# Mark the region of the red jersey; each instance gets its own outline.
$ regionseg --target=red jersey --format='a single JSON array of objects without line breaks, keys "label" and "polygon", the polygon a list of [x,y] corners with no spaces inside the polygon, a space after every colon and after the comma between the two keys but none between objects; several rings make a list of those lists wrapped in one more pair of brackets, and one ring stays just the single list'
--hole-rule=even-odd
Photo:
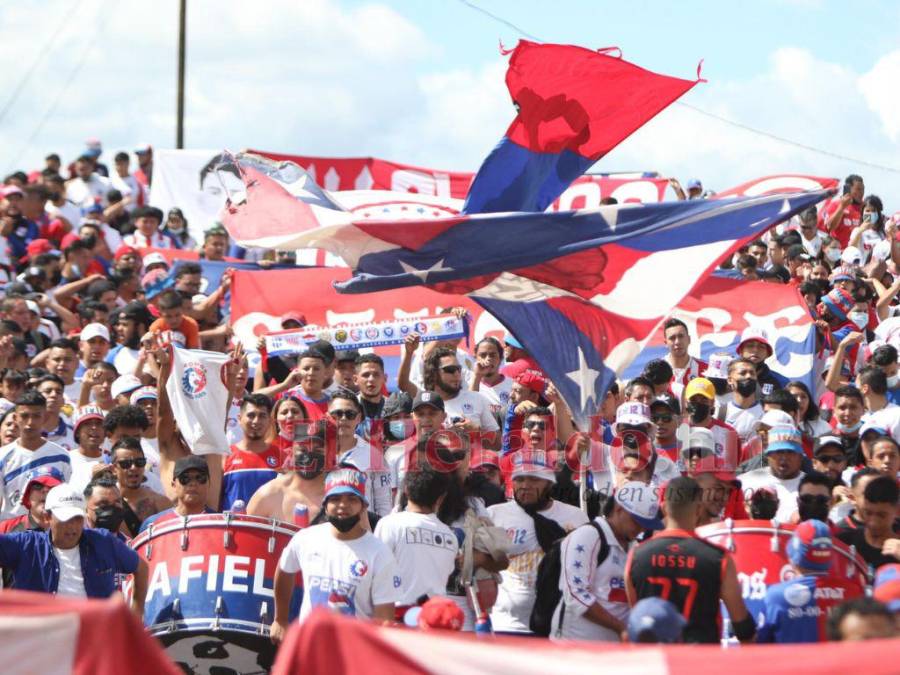
[{"label": "red jersey", "polygon": [[[859,226],[861,222],[862,210],[862,206],[851,202],[844,210],[841,220],[836,226],[831,234],[831,236],[839,241],[842,249],[847,248],[851,234],[854,228]],[[826,232],[825,225],[830,217],[836,212],[840,205],[840,197],[834,197],[825,207],[822,212],[822,220],[819,228]]]},{"label": "red jersey", "polygon": [[670,354],[667,354],[664,360],[673,368],[673,377],[670,388],[674,396],[680,399],[682,395],[684,387],[694,378],[704,376],[708,366],[709,365],[705,362],[691,356],[685,368],[676,368],[672,362]]}]

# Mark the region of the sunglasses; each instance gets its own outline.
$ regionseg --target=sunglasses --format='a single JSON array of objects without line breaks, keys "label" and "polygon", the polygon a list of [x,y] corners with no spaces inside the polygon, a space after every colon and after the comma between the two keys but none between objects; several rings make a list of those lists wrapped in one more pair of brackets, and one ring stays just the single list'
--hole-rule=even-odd
[{"label": "sunglasses", "polygon": [[204,474],[196,474],[188,475],[182,474],[177,477],[178,482],[183,486],[186,486],[193,482],[197,482],[197,483],[202,485],[208,483],[208,476]]},{"label": "sunglasses", "polygon": [[118,460],[116,463],[120,468],[127,470],[131,469],[133,467],[141,468],[145,467],[147,462],[146,458],[137,458],[135,459]]},{"label": "sunglasses", "polygon": [[654,423],[662,422],[667,423],[671,422],[674,418],[672,414],[654,414],[651,418]]},{"label": "sunglasses", "polygon": [[544,420],[528,420],[523,425],[525,429],[538,429],[543,430],[546,428],[546,424]]},{"label": "sunglasses", "polygon": [[814,504],[826,504],[830,502],[829,497],[824,495],[811,495],[808,494],[804,495],[800,495],[797,500],[801,503],[809,505]]},{"label": "sunglasses", "polygon": [[461,372],[462,368],[458,365],[450,365],[441,367],[441,371],[447,374],[455,374]]},{"label": "sunglasses", "polygon": [[821,456],[814,458],[823,464],[840,464],[846,461],[846,457],[843,455],[829,455]]},{"label": "sunglasses", "polygon": [[356,418],[358,414],[356,410],[340,409],[329,411],[329,415],[336,419],[342,419],[351,420]]}]

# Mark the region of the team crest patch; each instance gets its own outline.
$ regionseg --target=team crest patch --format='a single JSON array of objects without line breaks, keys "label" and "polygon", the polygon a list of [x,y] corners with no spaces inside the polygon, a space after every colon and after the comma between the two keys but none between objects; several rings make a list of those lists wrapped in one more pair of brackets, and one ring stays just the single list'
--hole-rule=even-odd
[{"label": "team crest patch", "polygon": [[208,381],[206,367],[200,362],[188,362],[185,366],[181,381],[182,391],[189,399],[196,400],[207,396],[207,387]]},{"label": "team crest patch", "polygon": [[361,578],[365,576],[368,570],[367,562],[358,559],[351,564],[350,571],[351,575],[358,578]]}]

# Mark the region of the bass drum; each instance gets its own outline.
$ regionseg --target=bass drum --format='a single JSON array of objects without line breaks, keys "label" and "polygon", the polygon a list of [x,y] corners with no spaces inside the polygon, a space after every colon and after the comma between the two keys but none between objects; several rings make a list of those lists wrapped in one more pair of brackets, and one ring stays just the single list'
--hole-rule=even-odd
[{"label": "bass drum", "polygon": [[[135,538],[131,545],[149,565],[149,580],[143,621],[150,633],[161,641],[168,655],[187,673],[258,673],[270,670],[276,651],[268,636],[274,611],[274,574],[282,551],[298,528],[290,523],[252,516],[227,513],[221,514],[202,514],[184,517],[176,516],[154,524]],[[301,595],[296,588],[292,604],[291,620],[296,617]]]},{"label": "bass drum", "polygon": [[[781,525],[762,520],[728,520],[696,528],[697,536],[728,550],[734,559],[738,578],[742,586],[743,599],[751,616],[757,621],[764,609],[764,600],[768,586],[792,579],[795,575],[787,556],[787,546],[796,525]],[[834,582],[835,592],[844,595],[848,599],[864,595],[868,582],[868,567],[862,557],[843,543],[833,538],[835,554],[829,576]]]}]

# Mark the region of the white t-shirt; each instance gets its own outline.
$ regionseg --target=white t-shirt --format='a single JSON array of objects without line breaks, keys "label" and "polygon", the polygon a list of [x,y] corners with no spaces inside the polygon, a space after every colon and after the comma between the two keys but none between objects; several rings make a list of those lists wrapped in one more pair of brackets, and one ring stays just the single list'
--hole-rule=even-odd
[{"label": "white t-shirt", "polygon": [[53,551],[59,562],[59,579],[57,591],[58,595],[73,597],[87,597],[85,588],[80,555],[80,549],[77,545],[73,548],[64,550],[54,546]]},{"label": "white t-shirt", "polygon": [[513,379],[504,376],[502,380],[497,384],[493,386],[489,385],[484,382],[480,382],[478,393],[482,394],[487,400],[489,404],[491,413],[495,415],[499,414],[504,407],[508,406],[510,394],[512,389]]},{"label": "white t-shirt", "polygon": [[[410,381],[420,390],[424,390],[424,360],[422,357],[423,350],[419,349],[414,355],[410,370]],[[471,382],[473,376],[472,371],[474,364],[473,357],[464,350],[457,348],[456,352],[457,358],[462,369],[462,382],[467,383]]]},{"label": "white t-shirt", "polygon": [[[533,519],[514,501],[488,507],[488,512],[495,526],[504,528],[510,543],[508,554],[509,566],[501,574],[501,583],[498,588],[498,596],[491,612],[491,621],[495,631],[530,633],[529,620],[536,596],[537,570],[544,553],[537,540]],[[576,507],[554,500],[548,508],[540,512],[540,515],[556,522],[567,531],[589,522],[586,514]]]},{"label": "white t-shirt", "polygon": [[372,453],[379,452],[377,448],[363,438],[356,436],[356,445],[339,457],[338,464],[349,465],[366,474],[366,496],[369,502],[369,509],[373,511],[380,516],[385,516],[391,512],[392,506],[392,482],[389,468],[382,458],[373,458]]},{"label": "white t-shirt", "polygon": [[61,412],[58,419],[58,423],[55,429],[45,435],[46,439],[55,443],[64,448],[65,450],[70,452],[78,446],[74,438],[73,423],[71,419]]},{"label": "white t-shirt", "polygon": [[375,536],[387,545],[397,562],[402,583],[397,605],[413,605],[423,594],[432,597],[445,595],[448,578],[453,571],[459,546],[457,538],[453,531],[439,520],[435,514],[425,514],[402,511],[386,516],[379,521],[374,532]]},{"label": "white t-shirt", "polygon": [[62,206],[57,206],[48,200],[45,205],[45,209],[51,218],[61,217],[67,220],[71,225],[73,231],[77,231],[79,227],[82,217],[82,212],[80,208],[70,200],[66,199]]},{"label": "white t-shirt", "polygon": [[157,231],[152,234],[149,238],[139,231],[136,231],[131,234],[127,235],[123,238],[123,244],[137,248],[144,248],[148,247],[166,249],[175,248],[172,240]]},{"label": "white t-shirt", "polygon": [[244,438],[244,433],[239,423],[240,404],[233,399],[230,408],[226,417],[226,436],[229,446],[239,444]]},{"label": "white t-shirt", "polygon": [[339,540],[333,536],[333,528],[328,522],[298,531],[291,539],[281,554],[279,568],[290,574],[302,571],[304,582],[304,593],[299,620],[304,621],[314,607],[326,607],[341,614],[363,618],[372,618],[375,605],[397,603],[402,583],[394,556],[382,541],[369,532],[352,541]]},{"label": "white t-shirt", "polygon": [[100,464],[107,464],[102,453],[100,457],[94,458],[85,456],[77,448],[69,453],[69,457],[72,469],[71,477],[68,482],[73,487],[81,493],[93,477],[93,466]]},{"label": "white t-shirt", "polygon": [[131,197],[131,201],[125,208],[130,212],[142,202],[142,187],[133,175],[129,175],[122,177],[115,173],[110,179],[111,185],[121,193],[123,198]]},{"label": "white t-shirt", "polygon": [[[93,172],[87,181],[77,177],[66,184],[66,198],[82,209],[98,204],[104,207],[108,205],[107,194],[111,188],[109,179]],[[80,221],[72,224],[74,228],[78,228]]]},{"label": "white t-shirt", "polygon": [[0,506],[0,520],[24,514],[27,510],[20,504],[21,494],[28,481],[28,476],[31,471],[39,467],[48,467],[58,469],[67,482],[71,475],[71,466],[69,454],[65,449],[55,443],[48,441],[34,451],[21,447],[16,440],[0,449],[0,478],[2,493],[2,506]]},{"label": "white t-shirt", "polygon": [[724,421],[735,429],[742,442],[746,442],[755,432],[756,422],[761,418],[764,413],[762,405],[758,402],[748,408],[742,408],[732,401],[728,403]]},{"label": "white t-shirt", "polygon": [[141,438],[141,446],[147,461],[145,469],[145,485],[159,494],[165,494],[161,481],[160,466],[160,456],[158,443],[158,439],[154,438]]},{"label": "white t-shirt", "polygon": [[750,495],[754,491],[762,487],[770,487],[774,489],[778,497],[779,503],[775,518],[781,523],[787,523],[798,508],[797,499],[800,481],[805,474],[801,471],[795,478],[785,480],[777,478],[772,474],[770,468],[766,466],[740,475],[741,488],[745,495]]},{"label": "white t-shirt", "polygon": [[888,432],[894,440],[900,443],[900,406],[889,402],[884,408],[874,412],[864,414],[862,418],[864,423],[874,423],[883,428]]},{"label": "white t-shirt", "polygon": [[138,362],[139,350],[123,346],[117,350],[112,360],[112,364],[116,369],[119,375],[129,374],[133,374]]},{"label": "white t-shirt", "polygon": [[82,384],[82,377],[75,377],[74,381],[71,384],[65,385],[63,393],[66,402],[72,405],[73,409],[78,407],[78,401],[80,400],[80,396]]},{"label": "white t-shirt", "polygon": [[820,230],[816,230],[815,234],[811,240],[807,240],[801,233],[801,243],[806,252],[813,258],[817,257],[821,249],[824,242],[824,237]]},{"label": "white t-shirt", "polygon": [[488,399],[479,392],[463,389],[452,399],[444,401],[447,422],[451,424],[454,417],[461,417],[478,424],[482,431],[495,431],[499,429],[498,423],[491,411]]},{"label": "white t-shirt", "polygon": [[[561,546],[561,572],[559,586],[562,593],[562,598],[554,613],[551,632],[551,639],[572,639],[617,642],[621,639],[617,632],[583,618],[585,613],[596,601],[607,613],[626,623],[629,611],[625,587],[625,567],[628,551],[621,546],[605,519],[597,518],[610,552],[598,568],[596,564],[600,549],[600,539],[595,527],[580,527],[567,536]],[[565,610],[560,631],[560,616],[563,606]]]},{"label": "white t-shirt", "polygon": [[[592,471],[593,488],[602,494],[611,495],[616,487],[617,473],[614,462],[610,453],[610,446],[604,444],[605,462],[605,469],[600,471]],[[681,476],[682,474],[675,462],[661,454],[657,454],[654,470],[650,483],[655,486],[663,485],[670,480]]]}]

